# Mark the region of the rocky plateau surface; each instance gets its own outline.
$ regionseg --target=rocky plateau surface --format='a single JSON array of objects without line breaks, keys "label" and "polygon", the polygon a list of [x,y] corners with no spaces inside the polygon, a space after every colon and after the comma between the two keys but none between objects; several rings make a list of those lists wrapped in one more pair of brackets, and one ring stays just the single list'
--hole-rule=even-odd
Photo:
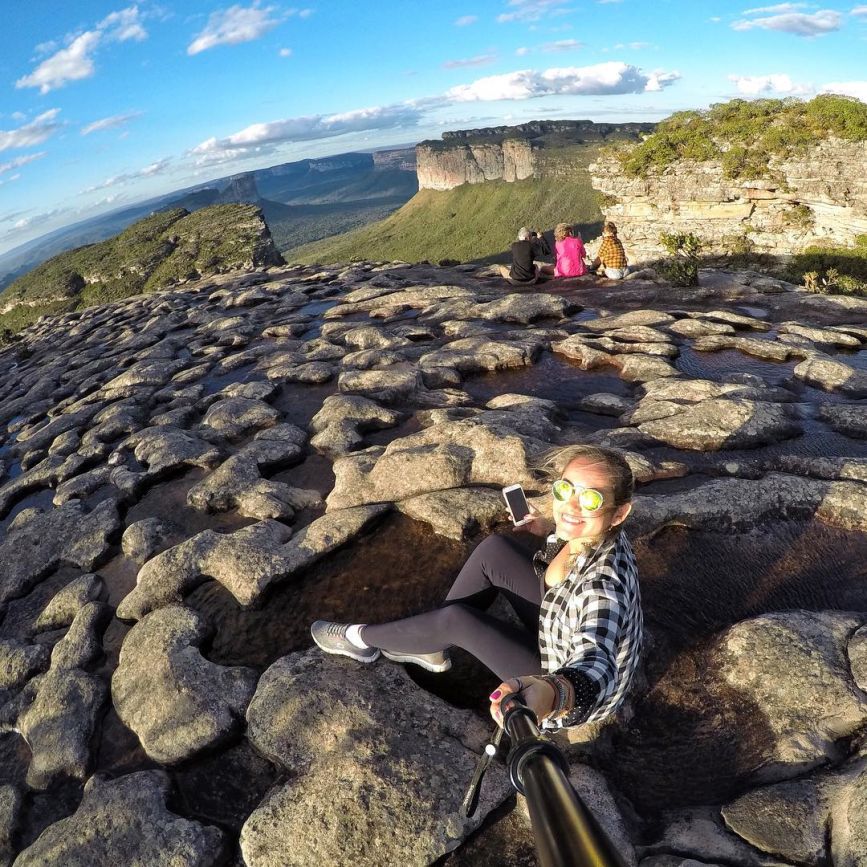
[{"label": "rocky plateau surface", "polygon": [[41,320],[0,353],[0,865],[405,865],[532,865],[530,821],[497,762],[486,779],[477,815],[462,820],[458,807],[490,728],[485,699],[497,679],[458,649],[450,673],[433,675],[384,661],[368,667],[317,652],[307,630],[315,618],[374,621],[412,614],[439,601],[471,548],[489,532],[509,532],[499,488],[518,482],[544,502],[532,464],[551,445],[588,441],[624,449],[639,481],[629,530],[638,556],[648,634],[644,674],[623,714],[598,732],[575,731],[563,740],[575,782],[629,865],[867,865],[867,301],[810,294],[751,272],[704,271],[698,289],[675,289],[645,271],[624,282],[558,281],[517,292],[483,268],[357,262],[351,266],[279,267],[227,274],[176,290]]}]

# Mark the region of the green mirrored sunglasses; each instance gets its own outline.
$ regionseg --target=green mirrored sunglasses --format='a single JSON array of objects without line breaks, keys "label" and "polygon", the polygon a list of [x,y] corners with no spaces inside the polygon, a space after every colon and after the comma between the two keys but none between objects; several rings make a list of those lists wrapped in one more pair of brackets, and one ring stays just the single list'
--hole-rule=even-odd
[{"label": "green mirrored sunglasses", "polygon": [[567,502],[577,491],[579,504],[584,511],[591,512],[598,511],[604,504],[603,494],[597,490],[590,488],[579,489],[567,479],[559,479],[552,484],[552,493],[554,498],[560,502]]}]

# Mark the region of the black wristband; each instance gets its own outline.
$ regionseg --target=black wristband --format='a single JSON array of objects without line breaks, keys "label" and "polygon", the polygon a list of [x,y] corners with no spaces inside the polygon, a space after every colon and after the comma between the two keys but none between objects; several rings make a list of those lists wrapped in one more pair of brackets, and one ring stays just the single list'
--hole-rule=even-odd
[{"label": "black wristband", "polygon": [[575,702],[572,712],[564,719],[564,724],[568,726],[580,724],[586,720],[598,702],[600,690],[599,686],[595,683],[584,673],[574,668],[566,667],[557,670],[554,674],[563,675],[572,685],[575,692]]}]

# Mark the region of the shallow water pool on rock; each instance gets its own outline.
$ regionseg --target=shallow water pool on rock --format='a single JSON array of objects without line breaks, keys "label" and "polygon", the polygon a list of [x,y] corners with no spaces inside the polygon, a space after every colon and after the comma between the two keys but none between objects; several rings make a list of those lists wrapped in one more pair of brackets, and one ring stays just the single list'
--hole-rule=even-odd
[{"label": "shallow water pool on rock", "polygon": [[542,353],[537,362],[533,366],[495,372],[468,378],[463,385],[464,390],[471,395],[477,405],[482,406],[495,397],[505,393],[523,394],[554,401],[564,411],[576,409],[581,400],[589,395],[603,392],[625,397],[632,396],[632,388],[614,372],[584,371],[579,366],[560,356],[548,351]]}]

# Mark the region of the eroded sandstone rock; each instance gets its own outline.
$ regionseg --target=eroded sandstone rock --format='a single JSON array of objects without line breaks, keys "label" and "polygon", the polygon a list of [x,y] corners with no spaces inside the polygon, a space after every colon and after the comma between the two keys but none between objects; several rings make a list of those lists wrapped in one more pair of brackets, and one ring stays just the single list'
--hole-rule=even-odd
[{"label": "eroded sandstone rock", "polygon": [[400,667],[389,664],[371,666],[361,673],[357,664],[334,660],[315,650],[278,659],[263,675],[247,712],[248,734],[255,747],[292,773],[292,782],[271,792],[247,820],[241,834],[241,849],[248,867],[337,862],[350,859],[361,867],[395,863],[427,865],[460,844],[490,810],[508,796],[509,786],[496,766],[486,777],[478,812],[469,822],[458,817],[458,805],[489,728],[473,714],[451,707],[416,687]]},{"label": "eroded sandstone rock", "polygon": [[159,770],[138,772],[110,780],[95,776],[85,784],[83,800],[74,814],[51,825],[16,860],[18,867],[42,867],[61,864],[67,867],[117,867],[121,864],[152,865],[176,865],[180,867],[215,867],[223,853],[223,831],[184,819],[167,810],[166,803],[171,788],[168,776]]},{"label": "eroded sandstone rock", "polygon": [[170,605],[153,612],[137,623],[125,638],[111,685],[113,704],[121,720],[138,735],[144,749],[150,757],[164,764],[172,764],[188,758],[227,739],[236,731],[255,688],[257,673],[251,668],[219,666],[205,659],[199,648],[211,631],[202,615],[184,606]]}]

